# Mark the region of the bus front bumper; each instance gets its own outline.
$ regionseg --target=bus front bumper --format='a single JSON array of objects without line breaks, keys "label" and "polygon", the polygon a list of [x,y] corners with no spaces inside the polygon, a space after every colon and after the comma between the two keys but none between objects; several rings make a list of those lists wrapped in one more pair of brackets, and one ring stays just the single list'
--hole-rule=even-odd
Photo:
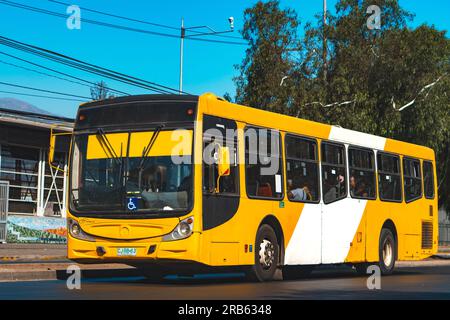
[{"label": "bus front bumper", "polygon": [[135,263],[163,260],[199,261],[199,255],[198,251],[200,239],[200,233],[193,233],[190,237],[181,240],[162,242],[161,237],[143,240],[113,241],[110,240],[106,241],[99,240],[94,242],[81,240],[72,237],[68,234],[68,259],[78,262],[87,263],[97,263],[116,262],[120,263],[137,262]]}]

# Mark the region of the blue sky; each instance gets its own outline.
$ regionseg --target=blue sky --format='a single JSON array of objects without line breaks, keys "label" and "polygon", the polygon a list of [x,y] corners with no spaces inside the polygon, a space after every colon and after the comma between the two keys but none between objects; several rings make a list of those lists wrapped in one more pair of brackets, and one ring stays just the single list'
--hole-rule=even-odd
[{"label": "blue sky", "polygon": [[[179,39],[161,37],[118,30],[82,23],[81,30],[69,30],[64,19],[27,11],[0,4],[0,35],[53,50],[76,58],[118,71],[178,89],[179,69]],[[253,5],[256,1],[233,0],[223,1],[200,0],[194,1],[161,1],[77,0],[70,3],[89,8],[176,27],[180,25],[180,20],[184,16],[186,26],[208,25],[218,30],[228,29],[228,17],[232,15],[235,19],[235,36],[239,35],[237,31],[242,27],[244,9]],[[210,91],[222,96],[226,91],[234,94],[234,85],[232,79],[237,73],[233,66],[241,62],[245,53],[245,46],[193,41],[186,40],[184,50],[184,90],[195,95]],[[89,96],[89,88],[33,73],[0,63],[0,81],[85,96]],[[423,23],[432,24],[442,30],[450,30],[450,0],[403,0],[399,2],[403,7],[416,15],[412,27]],[[58,115],[74,117],[79,102],[63,101],[29,97],[0,93],[0,97],[15,97]],[[304,25],[306,21],[314,21],[314,15],[322,11],[322,0],[281,0],[282,6],[295,9]],[[91,81],[98,81],[102,78],[52,63],[2,46],[0,51],[33,61]],[[174,31],[117,20],[82,11],[82,18],[95,19],[159,32],[170,33]],[[66,7],[44,0],[10,0],[16,2],[50,10],[65,13]],[[150,93],[149,91],[106,80],[111,87],[134,94]],[[11,58],[0,55],[0,61],[31,67]],[[40,94],[23,89],[18,89],[0,85],[1,90]],[[333,11],[336,0],[328,0],[329,9]]]}]

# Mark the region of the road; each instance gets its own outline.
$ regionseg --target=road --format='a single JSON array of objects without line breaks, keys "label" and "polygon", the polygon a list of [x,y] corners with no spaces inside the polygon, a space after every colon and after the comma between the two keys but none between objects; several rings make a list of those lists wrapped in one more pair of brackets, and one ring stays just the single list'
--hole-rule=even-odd
[{"label": "road", "polygon": [[275,281],[268,283],[250,283],[236,275],[232,277],[218,276],[209,276],[201,278],[181,279],[174,278],[158,282],[152,282],[141,277],[83,279],[80,290],[68,290],[64,280],[19,282],[6,282],[0,283],[0,300],[9,299],[163,299],[230,299],[234,300],[249,299],[396,299],[450,299],[450,264],[437,266],[403,267],[397,269],[393,275],[381,278],[381,290],[367,290],[367,277],[360,276],[347,267],[320,267],[312,275],[305,279],[293,281]]}]

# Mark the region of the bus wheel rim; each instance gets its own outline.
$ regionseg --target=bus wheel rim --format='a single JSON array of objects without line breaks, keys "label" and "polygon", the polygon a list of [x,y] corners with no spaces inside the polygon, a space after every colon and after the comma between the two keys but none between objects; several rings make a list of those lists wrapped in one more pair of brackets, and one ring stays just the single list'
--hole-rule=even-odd
[{"label": "bus wheel rim", "polygon": [[266,269],[264,270],[270,269],[274,262],[275,258],[275,249],[273,244],[270,240],[266,239],[265,239],[260,243],[259,258],[259,262],[263,269]]},{"label": "bus wheel rim", "polygon": [[385,241],[383,248],[383,261],[385,265],[386,266],[390,266],[392,262],[393,256],[393,251],[392,244],[389,240]]}]

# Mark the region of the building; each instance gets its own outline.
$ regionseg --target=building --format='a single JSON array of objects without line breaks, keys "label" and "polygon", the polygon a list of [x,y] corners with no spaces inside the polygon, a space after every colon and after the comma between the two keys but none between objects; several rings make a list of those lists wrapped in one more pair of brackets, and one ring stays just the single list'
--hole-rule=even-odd
[{"label": "building", "polygon": [[3,195],[7,194],[6,204],[7,212],[6,216],[0,214],[0,242],[5,241],[5,231],[6,226],[6,242],[53,242],[62,243],[66,242],[66,236],[65,207],[68,154],[70,143],[70,135],[61,139],[57,146],[55,155],[58,160],[56,166],[59,170],[50,166],[48,162],[48,154],[50,133],[51,129],[61,132],[71,133],[73,126],[73,119],[6,109],[0,109],[0,188],[3,188]]}]

